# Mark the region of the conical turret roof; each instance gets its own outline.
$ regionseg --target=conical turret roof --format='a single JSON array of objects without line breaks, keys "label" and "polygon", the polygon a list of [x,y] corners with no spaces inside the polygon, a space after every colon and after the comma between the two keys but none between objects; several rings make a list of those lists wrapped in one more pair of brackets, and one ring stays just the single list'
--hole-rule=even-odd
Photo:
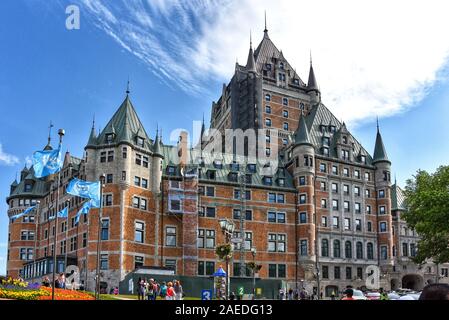
[{"label": "conical turret roof", "polygon": [[309,133],[305,119],[305,115],[301,115],[299,122],[298,128],[295,133],[294,137],[295,145],[312,145],[310,138]]}]

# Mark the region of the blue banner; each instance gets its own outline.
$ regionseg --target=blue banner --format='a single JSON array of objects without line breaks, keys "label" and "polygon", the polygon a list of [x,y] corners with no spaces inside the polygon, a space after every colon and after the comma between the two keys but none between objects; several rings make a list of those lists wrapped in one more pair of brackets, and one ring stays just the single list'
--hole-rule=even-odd
[{"label": "blue banner", "polygon": [[63,165],[61,150],[61,146],[60,148],[56,150],[38,151],[33,154],[33,162],[34,174],[37,178],[41,178],[59,172]]},{"label": "blue banner", "polygon": [[99,208],[101,203],[100,200],[100,181],[94,182],[89,182],[81,180],[74,178],[69,184],[67,188],[67,193],[72,195],[77,196],[84,198],[91,199],[91,204],[92,202],[93,207]]},{"label": "blue banner", "polygon": [[77,225],[79,222],[80,216],[83,214],[88,214],[90,210],[93,206],[91,199],[90,201],[85,202],[81,208],[78,212],[75,219],[75,224]]},{"label": "blue banner", "polygon": [[[63,209],[57,213],[59,219],[60,218],[67,218],[68,216],[68,209],[67,207]],[[56,218],[55,217],[55,216],[49,218],[50,221]]]},{"label": "blue banner", "polygon": [[36,206],[32,206],[28,208],[23,212],[11,217],[12,220],[15,220],[23,216],[28,214],[36,208]]}]

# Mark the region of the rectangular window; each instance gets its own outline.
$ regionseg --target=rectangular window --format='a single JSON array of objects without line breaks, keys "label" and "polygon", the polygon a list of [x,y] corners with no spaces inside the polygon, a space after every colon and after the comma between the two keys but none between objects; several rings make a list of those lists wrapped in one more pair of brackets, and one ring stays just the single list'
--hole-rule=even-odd
[{"label": "rectangular window", "polygon": [[142,179],[142,185],[141,183],[142,188],[143,188],[147,189],[148,187],[148,180],[143,178]]},{"label": "rectangular window", "polygon": [[169,211],[174,212],[181,212],[182,210],[181,204],[181,200],[177,198],[174,197],[169,200]]},{"label": "rectangular window", "polygon": [[134,240],[135,242],[144,243],[144,223],[140,222],[135,222],[135,238]]},{"label": "rectangular window", "polygon": [[283,129],[286,131],[290,130],[289,129],[289,124],[286,122],[284,122],[283,125]]},{"label": "rectangular window", "polygon": [[306,199],[306,194],[301,194],[299,198],[299,203],[302,204],[306,204],[307,198]]},{"label": "rectangular window", "polygon": [[103,270],[107,270],[108,268],[108,255],[106,254],[101,254],[100,257],[100,269]]},{"label": "rectangular window", "polygon": [[320,190],[322,191],[326,191],[327,187],[326,189],[326,182],[321,181],[320,184]]},{"label": "rectangular window", "polygon": [[216,216],[216,208],[214,207],[207,207],[206,210],[206,217],[213,218]]},{"label": "rectangular window", "polygon": [[335,228],[339,228],[339,217],[333,217],[333,227]]},{"label": "rectangular window", "polygon": [[214,197],[215,195],[215,188],[213,187],[207,186],[206,189],[206,196],[210,197]]},{"label": "rectangular window", "polygon": [[336,199],[332,200],[332,206],[333,210],[337,211],[338,210],[339,210],[338,200],[334,200]]},{"label": "rectangular window", "polygon": [[380,222],[380,232],[387,232],[387,226],[386,222]]},{"label": "rectangular window", "polygon": [[103,205],[104,207],[108,206],[112,206],[112,194],[106,194],[104,195],[103,196]]},{"label": "rectangular window", "polygon": [[332,183],[332,192],[334,193],[338,193],[338,184],[336,183]]},{"label": "rectangular window", "polygon": [[369,172],[365,172],[365,179],[366,181],[370,181],[370,173]]},{"label": "rectangular window", "polygon": [[283,194],[277,194],[277,203],[285,203],[285,195]]},{"label": "rectangular window", "polygon": [[166,227],[166,246],[175,247],[177,242],[176,239],[176,228],[174,227]]},{"label": "rectangular window", "polygon": [[365,197],[370,198],[371,196],[370,190],[369,189],[365,189]]},{"label": "rectangular window", "polygon": [[372,222],[368,221],[370,222],[367,222],[367,230],[368,232],[372,232]]},{"label": "rectangular window", "polygon": [[327,168],[326,164],[322,163],[321,162],[319,166],[320,172],[325,173],[326,173],[327,169]]},{"label": "rectangular window", "polygon": [[361,212],[361,204],[356,202],[355,204],[354,202],[354,207],[355,213],[360,214]]},{"label": "rectangular window", "polygon": [[144,257],[142,256],[135,256],[134,259],[134,268],[137,269],[143,266],[144,264]]},{"label": "rectangular window", "polygon": [[360,179],[360,171],[358,170],[354,170],[354,176],[356,179]]},{"label": "rectangular window", "polygon": [[142,165],[143,167],[148,168],[149,164],[149,157],[147,156],[143,156]]},{"label": "rectangular window", "polygon": [[269,268],[268,272],[269,274],[269,278],[276,278],[277,276],[277,265],[275,264],[269,264]]},{"label": "rectangular window", "polygon": [[335,268],[334,266],[334,279],[340,279],[341,275],[340,276],[341,271],[340,273],[340,267],[336,266]]},{"label": "rectangular window", "polygon": [[108,184],[112,184],[113,182],[113,174],[107,174],[106,179],[106,183]]},{"label": "rectangular window", "polygon": [[268,193],[268,202],[271,203],[276,203],[276,194],[274,193]]},{"label": "rectangular window", "polygon": [[288,118],[289,116],[289,114],[287,110],[283,110],[283,116],[284,118]]},{"label": "rectangular window", "polygon": [[344,201],[344,211],[346,212],[350,212],[350,205],[349,201]]},{"label": "rectangular window", "polygon": [[267,127],[271,127],[271,122],[272,124],[271,119],[267,118],[266,118],[265,121],[265,123]]},{"label": "rectangular window", "polygon": [[87,245],[87,233],[85,233],[87,232],[83,233],[82,244],[82,245],[84,249]]},{"label": "rectangular window", "polygon": [[300,255],[303,256],[307,256],[308,254],[307,240],[301,240],[300,243]]},{"label": "rectangular window", "polygon": [[321,199],[321,208],[327,208],[327,199]]},{"label": "rectangular window", "polygon": [[322,218],[321,216],[321,223],[322,227],[327,227],[327,217],[323,216]]},{"label": "rectangular window", "polygon": [[268,212],[268,222],[274,222],[275,224],[276,220],[276,212]]},{"label": "rectangular window", "polygon": [[271,114],[271,107],[267,105],[265,108],[265,112],[268,114]]},{"label": "rectangular window", "polygon": [[350,218],[345,218],[344,221],[344,230],[349,231],[347,230],[351,230],[351,225]]},{"label": "rectangular window", "polygon": [[299,185],[302,186],[306,185],[306,180],[305,176],[300,176],[299,179]]},{"label": "rectangular window", "polygon": [[348,280],[352,280],[352,267],[346,267],[346,279]]},{"label": "rectangular window", "polygon": [[102,163],[106,162],[106,152],[101,152],[100,155],[100,162]]},{"label": "rectangular window", "polygon": [[361,195],[360,191],[360,187],[356,186],[354,188],[354,195],[358,197]]},{"label": "rectangular window", "polygon": [[380,255],[381,253],[381,258],[382,260],[386,260],[388,256],[387,251],[387,246],[381,246],[380,250],[381,249]]},{"label": "rectangular window", "polygon": [[328,266],[322,266],[322,278],[324,279],[328,279],[329,277]]},{"label": "rectangular window", "polygon": [[109,240],[109,219],[102,219],[101,228],[101,240]]},{"label": "rectangular window", "polygon": [[371,207],[372,206],[368,205],[366,207],[366,214],[371,214]]},{"label": "rectangular window", "polygon": [[386,214],[385,206],[380,206],[379,209],[379,214],[383,215]]},{"label": "rectangular window", "polygon": [[114,151],[108,151],[108,162],[112,162],[114,159]]},{"label": "rectangular window", "polygon": [[355,221],[356,231],[362,231],[362,228],[361,219],[356,219]]},{"label": "rectangular window", "polygon": [[141,178],[137,176],[135,176],[134,179],[134,185],[138,187],[140,187],[141,183]]},{"label": "rectangular window", "polygon": [[344,168],[343,171],[343,175],[347,177],[349,177],[349,169],[348,168]]},{"label": "rectangular window", "polygon": [[303,224],[307,223],[307,213],[305,212],[301,212],[299,216],[299,221],[302,225]]},{"label": "rectangular window", "polygon": [[345,195],[349,195],[349,185],[344,184],[343,187],[344,196]]},{"label": "rectangular window", "polygon": [[379,190],[378,193],[378,197],[381,198],[385,198],[385,190]]},{"label": "rectangular window", "polygon": [[142,163],[142,155],[138,154],[136,154],[135,163],[140,166]]}]

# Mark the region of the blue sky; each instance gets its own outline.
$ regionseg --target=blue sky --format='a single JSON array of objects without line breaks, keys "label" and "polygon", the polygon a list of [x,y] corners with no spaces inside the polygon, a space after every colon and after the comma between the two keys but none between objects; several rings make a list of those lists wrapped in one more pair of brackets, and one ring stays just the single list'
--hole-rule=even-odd
[{"label": "blue sky", "polygon": [[[230,80],[236,59],[245,64],[249,42],[249,29],[253,34],[253,41],[256,46],[262,37],[264,8],[268,10],[270,36],[297,70],[303,80],[307,80],[308,55],[313,48],[314,66],[323,94],[323,102],[341,119],[346,121],[353,133],[366,149],[372,152],[376,133],[375,116],[379,114],[381,129],[388,154],[393,163],[393,170],[401,186],[418,168],[432,170],[449,162],[449,132],[446,128],[449,117],[448,44],[441,44],[443,37],[437,30],[448,30],[435,15],[448,11],[432,9],[432,19],[422,28],[432,28],[421,33],[406,28],[414,16],[426,9],[409,2],[409,16],[400,18],[406,27],[386,30],[397,23],[396,18],[385,17],[383,26],[379,27],[374,35],[369,22],[357,21],[360,27],[336,41],[329,25],[315,27],[316,36],[298,36],[286,27],[296,19],[282,19],[302,5],[296,12],[316,12],[307,2],[278,1],[276,6],[269,2],[232,1],[119,1],[76,0],[72,1],[6,0],[0,3],[0,200],[9,194],[9,186],[32,152],[46,145],[49,121],[66,130],[64,146],[76,156],[81,156],[89,134],[93,114],[96,118],[97,128],[105,125],[124,98],[128,76],[131,81],[131,98],[148,133],[154,137],[157,122],[166,135],[176,128],[191,129],[193,120],[200,120],[204,112],[209,118],[211,102],[220,96],[222,83]],[[3,199],[0,204],[0,274],[5,273],[7,232],[7,205]],[[65,7],[72,3],[80,5],[81,29],[69,31],[65,27]],[[340,9],[343,16],[349,10],[325,7],[326,1],[318,1],[323,18]],[[372,37],[366,47],[359,32]],[[310,25],[308,15],[301,15],[304,25]],[[356,10],[362,10],[348,1],[342,1]],[[349,30],[343,22],[340,30]]]}]

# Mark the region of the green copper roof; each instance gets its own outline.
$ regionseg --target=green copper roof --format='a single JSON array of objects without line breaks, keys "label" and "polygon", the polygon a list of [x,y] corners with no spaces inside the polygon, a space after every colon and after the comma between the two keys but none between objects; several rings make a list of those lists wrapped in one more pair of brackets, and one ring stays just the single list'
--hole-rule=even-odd
[{"label": "green copper roof", "polygon": [[377,133],[376,140],[373,158],[373,163],[379,162],[383,161],[390,162],[387,156],[387,155],[379,129],[378,128]]},{"label": "green copper roof", "polygon": [[[13,191],[11,192],[9,196],[6,200],[8,202],[10,198],[25,196],[28,197],[43,197],[48,191],[48,186],[44,180],[39,179],[34,176],[34,170],[32,166],[28,171],[28,174],[18,183],[15,181],[17,184]],[[30,191],[25,191],[25,185],[29,182],[32,186]]]},{"label": "green copper roof", "polygon": [[394,184],[391,188],[391,201],[392,211],[399,210],[406,210],[405,201],[405,196],[402,189],[396,184]]},{"label": "green copper roof", "polygon": [[[326,137],[330,139],[329,153],[329,157],[337,158],[336,141],[338,139],[339,131],[343,125],[322,102],[317,104],[313,105],[311,111],[305,116],[305,120],[308,129],[310,142],[312,143],[315,148],[317,154],[323,155],[323,138]],[[371,165],[372,163],[372,159],[370,155],[356,139],[348,132],[354,143],[353,150],[354,154],[358,156],[363,155],[366,157],[366,164]],[[331,127],[335,127],[335,131],[333,133],[330,129]],[[325,126],[325,131],[320,127]]]},{"label": "green copper roof", "polygon": [[91,131],[87,145],[88,146],[95,146],[97,143],[97,137],[95,132],[95,128],[93,125]]},{"label": "green copper roof", "polygon": [[[95,146],[112,144],[125,143],[136,145],[137,137],[144,138],[144,149],[152,151],[152,141],[147,134],[136,112],[128,95],[127,95],[124,101],[103,130],[92,144],[88,146]],[[108,134],[112,134],[112,142],[108,143],[107,138]],[[91,132],[92,141],[93,139],[93,133]]]},{"label": "green copper roof", "polygon": [[299,122],[298,129],[296,130],[294,138],[295,138],[295,144],[298,145],[309,145],[313,146],[310,140],[309,134],[304,115],[301,115]]},{"label": "green copper roof", "polygon": [[162,144],[162,143],[159,137],[159,135],[157,132],[153,147],[154,152],[153,150],[154,155],[159,155],[163,157]]}]

